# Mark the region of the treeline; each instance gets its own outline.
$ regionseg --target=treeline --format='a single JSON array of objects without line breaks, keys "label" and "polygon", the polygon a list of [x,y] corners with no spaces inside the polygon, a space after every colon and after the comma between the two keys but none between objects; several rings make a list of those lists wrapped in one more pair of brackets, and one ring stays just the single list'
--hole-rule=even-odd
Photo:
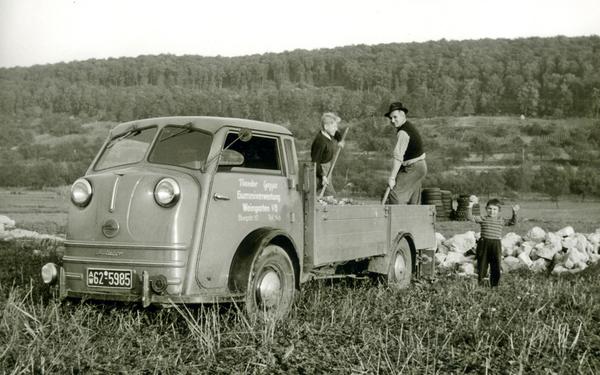
[{"label": "treeline", "polygon": [[301,129],[324,110],[336,110],[345,120],[379,116],[392,99],[401,99],[407,103],[413,115],[422,116],[524,114],[528,116],[597,116],[600,112],[600,36],[570,38],[562,37],[507,40],[442,41],[367,46],[363,45],[310,51],[298,50],[289,52],[228,58],[166,55],[97,60],[18,68],[0,69],[0,113],[15,114],[35,108],[78,116],[91,116],[104,120],[121,121],[161,115],[211,115],[244,117],[292,124]]},{"label": "treeline", "polygon": [[[69,184],[83,173],[100,146],[102,138],[89,139],[80,125],[97,121],[117,122],[158,116],[199,115],[242,117],[274,122],[288,126],[302,143],[310,142],[322,111],[337,111],[348,125],[355,125],[357,151],[366,153],[364,163],[353,156],[350,168],[340,168],[335,178],[354,182],[354,193],[376,194],[373,171],[387,168],[368,155],[389,149],[390,135],[376,127],[385,122],[382,115],[391,101],[400,99],[410,108],[410,117],[422,117],[418,121],[446,116],[472,116],[524,115],[537,118],[600,117],[600,36],[571,38],[562,37],[507,40],[444,41],[349,47],[246,56],[234,58],[160,55],[85,61],[19,68],[0,68],[0,184],[4,186],[26,186],[35,187]],[[468,133],[441,123],[431,128],[440,129],[438,133],[423,129],[429,152],[431,182],[458,187],[459,180],[472,180],[470,175],[456,177],[442,173],[474,153],[485,159],[502,148],[515,152],[526,146],[540,161],[552,158],[550,146],[563,148],[578,161],[568,178],[573,180],[577,170],[588,160],[597,159],[593,151],[600,147],[599,126],[566,130],[532,124],[521,126],[519,134],[507,133],[507,128],[499,126],[477,133]],[[57,140],[40,145],[33,139],[43,133]],[[511,190],[510,179],[501,176],[506,191]],[[524,145],[524,136],[534,140]],[[521,186],[521,190],[536,188]]]}]

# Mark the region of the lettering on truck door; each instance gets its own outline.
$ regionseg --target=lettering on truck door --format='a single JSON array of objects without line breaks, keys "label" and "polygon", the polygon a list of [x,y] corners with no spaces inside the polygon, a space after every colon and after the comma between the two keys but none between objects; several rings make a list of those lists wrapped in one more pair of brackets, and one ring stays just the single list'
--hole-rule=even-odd
[{"label": "lettering on truck door", "polygon": [[[197,279],[204,288],[217,288],[226,287],[228,274],[231,262],[237,248],[243,238],[254,230],[263,227],[273,227],[289,230],[290,219],[287,179],[284,172],[281,150],[278,138],[254,134],[248,142],[236,141],[228,148],[244,155],[244,163],[239,166],[218,166],[212,183],[200,255],[197,268]],[[226,137],[225,145],[230,144],[237,137],[237,133],[231,132]]]}]

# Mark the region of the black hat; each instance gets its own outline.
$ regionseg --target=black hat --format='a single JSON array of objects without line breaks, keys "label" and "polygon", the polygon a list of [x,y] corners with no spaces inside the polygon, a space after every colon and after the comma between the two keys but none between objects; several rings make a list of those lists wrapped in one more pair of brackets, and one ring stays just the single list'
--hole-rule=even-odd
[{"label": "black hat", "polygon": [[396,110],[400,110],[404,112],[406,114],[408,113],[408,109],[404,107],[402,103],[400,102],[394,102],[390,104],[390,106],[388,112],[384,114],[384,116],[390,118],[390,114],[394,111]]}]

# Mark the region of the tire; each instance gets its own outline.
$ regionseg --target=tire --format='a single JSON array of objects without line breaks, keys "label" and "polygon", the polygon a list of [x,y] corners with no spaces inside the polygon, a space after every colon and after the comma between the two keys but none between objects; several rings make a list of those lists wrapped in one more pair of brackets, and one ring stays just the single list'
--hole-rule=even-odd
[{"label": "tire", "polygon": [[410,285],[412,274],[412,260],[410,246],[406,239],[402,238],[397,245],[391,255],[388,267],[387,282],[388,286],[394,289],[407,289]]},{"label": "tire", "polygon": [[287,253],[281,247],[274,245],[268,245],[257,253],[253,262],[251,271],[248,280],[245,301],[245,309],[247,313],[252,319],[265,320],[275,320],[283,318],[290,312],[293,304],[295,292],[295,275],[293,265]]}]

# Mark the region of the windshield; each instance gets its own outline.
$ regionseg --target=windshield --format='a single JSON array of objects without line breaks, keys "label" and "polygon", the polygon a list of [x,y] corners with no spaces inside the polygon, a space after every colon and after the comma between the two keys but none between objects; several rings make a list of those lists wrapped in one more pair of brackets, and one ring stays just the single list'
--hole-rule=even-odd
[{"label": "windshield", "polygon": [[174,126],[168,126],[163,129],[150,154],[148,160],[153,163],[179,166],[194,169],[199,169],[205,164],[212,142],[212,135],[188,127]]},{"label": "windshield", "polygon": [[142,160],[150,144],[154,138],[157,128],[153,127],[139,130],[133,130],[115,137],[107,144],[101,156],[96,163],[95,170],[100,170],[122,165],[136,163]]}]

